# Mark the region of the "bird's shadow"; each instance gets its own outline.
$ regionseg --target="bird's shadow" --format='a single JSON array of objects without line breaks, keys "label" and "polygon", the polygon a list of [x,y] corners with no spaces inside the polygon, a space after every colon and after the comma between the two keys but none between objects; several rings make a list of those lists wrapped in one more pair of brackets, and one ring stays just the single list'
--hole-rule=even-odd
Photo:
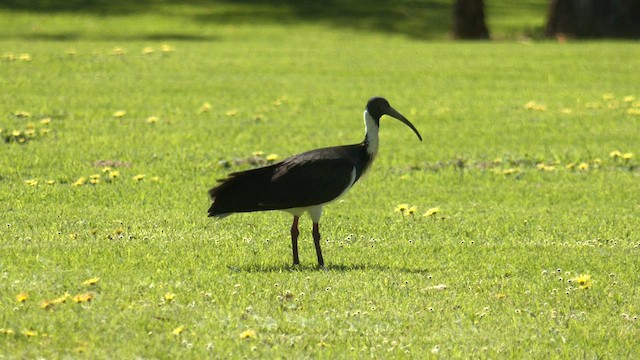
[{"label": "bird's shadow", "polygon": [[369,271],[380,272],[399,272],[415,274],[429,274],[429,269],[379,265],[381,264],[330,264],[324,267],[320,267],[316,265],[302,265],[280,264],[257,264],[252,264],[241,265],[237,266],[229,265],[227,267],[230,272],[235,272],[240,273],[244,272],[249,273],[282,273],[313,272],[317,271],[334,272]]}]

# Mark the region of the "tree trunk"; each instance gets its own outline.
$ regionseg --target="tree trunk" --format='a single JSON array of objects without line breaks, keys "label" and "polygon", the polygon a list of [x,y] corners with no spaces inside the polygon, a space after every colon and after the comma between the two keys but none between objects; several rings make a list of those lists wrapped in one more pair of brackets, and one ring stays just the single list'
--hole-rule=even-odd
[{"label": "tree trunk", "polygon": [[551,0],[549,8],[546,29],[546,35],[552,37],[599,38],[603,37],[614,38],[640,38],[640,0]]},{"label": "tree trunk", "polygon": [[457,0],[454,9],[454,37],[458,39],[489,39],[489,32],[485,23],[484,2],[483,0]]}]

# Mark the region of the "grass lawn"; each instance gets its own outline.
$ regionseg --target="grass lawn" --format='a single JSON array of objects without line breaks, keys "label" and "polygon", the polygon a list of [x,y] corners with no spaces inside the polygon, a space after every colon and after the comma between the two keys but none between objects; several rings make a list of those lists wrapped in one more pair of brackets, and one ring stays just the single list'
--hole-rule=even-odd
[{"label": "grass lawn", "polygon": [[[372,30],[366,21],[350,26],[321,16],[310,20],[288,7],[255,6],[263,14],[292,14],[288,21],[253,21],[242,5],[203,1],[189,6],[167,2],[153,10],[102,14],[97,11],[47,13],[1,8],[0,67],[0,358],[470,358],[635,358],[639,356],[640,252],[640,141],[640,46],[635,42],[592,42],[566,43],[514,41],[475,43],[422,40],[414,28]],[[300,267],[291,267],[290,215],[278,212],[235,215],[220,221],[206,217],[208,188],[225,175],[317,147],[359,142],[363,136],[362,112],[369,96],[383,95],[422,132],[424,143],[396,120],[381,119],[380,152],[370,172],[341,200],[326,207],[321,223],[326,271],[317,270],[309,218],[301,220]],[[518,39],[505,6],[495,5],[494,33]],[[530,10],[516,13],[526,19],[544,18],[541,2],[527,2]]]}]

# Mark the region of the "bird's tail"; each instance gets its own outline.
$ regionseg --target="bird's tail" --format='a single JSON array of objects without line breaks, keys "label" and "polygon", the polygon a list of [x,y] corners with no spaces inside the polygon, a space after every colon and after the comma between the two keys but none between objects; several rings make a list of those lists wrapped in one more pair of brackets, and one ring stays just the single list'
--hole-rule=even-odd
[{"label": "bird's tail", "polygon": [[274,170],[273,166],[266,167],[240,172],[232,173],[226,179],[218,180],[221,183],[215,187],[210,189],[208,193],[213,202],[208,210],[208,216],[211,217],[223,218],[237,212],[247,212],[263,210],[271,210],[264,202],[263,197],[268,193],[270,181]]}]

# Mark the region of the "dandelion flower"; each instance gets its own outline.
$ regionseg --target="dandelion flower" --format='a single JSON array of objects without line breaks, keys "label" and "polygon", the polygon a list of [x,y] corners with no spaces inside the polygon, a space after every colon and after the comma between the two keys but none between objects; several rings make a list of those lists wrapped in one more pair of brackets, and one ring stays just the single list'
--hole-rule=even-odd
[{"label": "dandelion flower", "polygon": [[236,116],[238,112],[236,109],[232,109],[227,111],[226,112],[225,114],[230,117]]},{"label": "dandelion flower", "polygon": [[49,185],[54,185],[56,181],[52,179],[48,179],[50,180],[46,180],[46,184]]},{"label": "dandelion flower", "polygon": [[50,117],[46,117],[42,119],[41,118],[40,123],[43,125],[49,125],[51,123],[51,119]]},{"label": "dandelion flower", "polygon": [[147,123],[152,124],[153,124],[157,123],[158,119],[158,117],[156,116],[149,116],[146,120]]},{"label": "dandelion flower", "polygon": [[212,109],[212,105],[208,102],[204,102],[201,106],[199,110],[199,113],[207,112],[211,110]]},{"label": "dandelion flower", "polygon": [[71,186],[76,187],[81,186],[86,184],[87,179],[84,177],[80,177],[80,178],[75,181],[75,182],[71,184]]},{"label": "dandelion flower", "polygon": [[38,335],[38,332],[34,330],[24,330],[20,333],[26,337],[34,337]]},{"label": "dandelion flower", "polygon": [[239,337],[242,339],[248,339],[255,338],[257,334],[256,335],[256,331],[252,329],[248,329],[239,334]]},{"label": "dandelion flower", "polygon": [[112,168],[108,166],[106,166],[102,168],[102,172],[105,173],[110,173],[112,170]]},{"label": "dandelion flower", "polygon": [[29,185],[30,186],[37,186],[38,184],[38,180],[34,179],[27,179],[29,180],[25,180],[25,184]]},{"label": "dandelion flower", "polygon": [[172,334],[176,336],[180,336],[184,331],[186,326],[182,325],[177,327],[172,331]]},{"label": "dandelion flower", "polygon": [[417,212],[417,206],[412,206],[408,208],[405,215],[412,216]]},{"label": "dandelion flower", "polygon": [[409,209],[409,205],[405,203],[404,203],[396,206],[394,210],[395,212],[399,212],[403,214]]},{"label": "dandelion flower", "polygon": [[0,328],[0,334],[9,335],[13,335],[15,331],[9,328]]},{"label": "dandelion flower", "polygon": [[563,114],[572,114],[573,110],[568,108],[564,108],[559,111]]},{"label": "dandelion flower", "polygon": [[519,172],[519,169],[515,168],[510,168],[502,171],[502,174],[505,175],[511,175]]},{"label": "dandelion flower", "polygon": [[112,55],[119,56],[125,55],[126,54],[126,50],[123,48],[119,47],[115,47],[112,51]]},{"label": "dandelion flower", "polygon": [[150,181],[153,182],[159,182],[160,180],[159,176],[154,176],[150,178]]},{"label": "dandelion flower", "polygon": [[630,103],[631,103],[635,101],[635,97],[630,95],[631,96],[626,96],[623,98],[623,102]]},{"label": "dandelion flower", "polygon": [[275,161],[279,159],[279,156],[276,154],[270,154],[265,158],[267,162],[271,162]]},{"label": "dandelion flower", "polygon": [[436,215],[440,210],[439,208],[435,207],[433,208],[431,208],[426,211],[423,216],[427,217],[431,217]]},{"label": "dandelion flower", "polygon": [[135,175],[132,179],[136,182],[142,181],[145,177],[145,175],[143,174],[137,174],[139,175]]},{"label": "dandelion flower", "polygon": [[251,154],[256,157],[260,157],[264,156],[264,152],[262,151],[255,151]]},{"label": "dandelion flower", "polygon": [[95,295],[92,293],[85,293],[81,294],[78,294],[74,296],[73,296],[72,300],[77,303],[90,302],[95,298]]},{"label": "dandelion flower", "polygon": [[609,156],[615,159],[616,158],[618,158],[622,156],[622,153],[620,151],[616,150],[611,152],[610,151]]},{"label": "dandelion flower", "polygon": [[632,108],[631,108],[627,110],[627,113],[630,115],[640,115],[640,108],[634,108],[636,107]]},{"label": "dandelion flower", "polygon": [[126,111],[124,110],[119,110],[115,112],[114,111],[113,116],[115,118],[122,118],[126,115]]},{"label": "dandelion flower", "polygon": [[591,280],[591,276],[588,274],[582,274],[572,279],[571,278],[571,282],[578,284],[579,288],[585,290],[591,288],[592,285]]},{"label": "dandelion flower", "polygon": [[26,111],[16,111],[15,113],[14,111],[14,116],[23,118],[27,118],[31,116],[31,113]]},{"label": "dandelion flower", "polygon": [[154,53],[155,50],[151,47],[144,47],[142,51],[142,54],[147,55]]},{"label": "dandelion flower", "polygon": [[66,50],[66,55],[70,56],[74,56],[77,55],[77,51],[75,49],[71,48]]},{"label": "dandelion flower", "polygon": [[160,51],[164,53],[169,53],[175,51],[175,50],[171,45],[164,43],[162,45],[161,43]]},{"label": "dandelion flower", "polygon": [[588,163],[584,162],[583,162],[579,164],[578,167],[579,170],[584,171],[589,170],[590,167]]},{"label": "dandelion flower", "polygon": [[172,302],[175,298],[176,294],[175,293],[167,292],[169,293],[165,293],[164,298],[165,301],[168,302]]},{"label": "dandelion flower", "polygon": [[633,158],[633,153],[630,152],[622,154],[622,156],[621,156],[623,160],[627,161]]},{"label": "dandelion flower", "polygon": [[119,177],[120,174],[119,171],[110,171],[109,173],[109,177],[110,179],[114,179],[118,177]]},{"label": "dandelion flower", "polygon": [[98,277],[93,277],[89,279],[88,279],[83,282],[83,285],[88,286],[93,286],[97,284],[100,280],[100,278]]},{"label": "dandelion flower", "polygon": [[25,62],[30,62],[32,60],[31,55],[27,53],[24,53],[19,55],[18,60]]},{"label": "dandelion flower", "polygon": [[533,101],[531,101],[526,104],[525,105],[525,109],[529,110],[538,111],[546,111],[546,107],[537,103]]},{"label": "dandelion flower", "polygon": [[21,293],[19,293],[15,298],[17,302],[24,303],[29,297],[27,293],[23,292]]}]

